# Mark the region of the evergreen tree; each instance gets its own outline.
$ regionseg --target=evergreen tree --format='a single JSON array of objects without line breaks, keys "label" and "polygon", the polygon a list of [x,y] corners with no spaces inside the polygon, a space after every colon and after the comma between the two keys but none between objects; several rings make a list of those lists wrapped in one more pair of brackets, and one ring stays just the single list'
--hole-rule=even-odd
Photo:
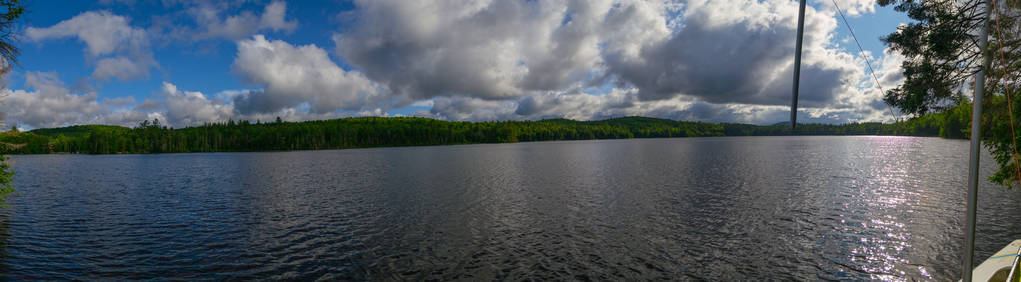
[{"label": "evergreen tree", "polygon": [[[16,40],[16,33],[18,30],[15,25],[25,11],[24,6],[17,0],[0,0],[0,76],[10,71],[17,63],[17,57],[19,50],[14,44]],[[7,196],[15,190],[11,184],[12,180],[13,172],[9,171],[9,166],[6,162],[7,158],[3,154],[4,152],[0,151],[0,205],[6,205]]]},{"label": "evergreen tree", "polygon": [[[1015,86],[1019,84],[1019,72],[1021,68],[1021,32],[1018,28],[1018,19],[1021,14],[1021,0],[995,0],[991,1],[969,0],[962,1],[950,0],[917,1],[907,0],[878,0],[880,5],[895,5],[895,10],[905,13],[916,22],[900,26],[897,31],[883,38],[889,48],[902,54],[908,59],[901,65],[905,80],[904,84],[885,93],[885,101],[903,111],[919,117],[928,112],[947,112],[945,126],[956,128],[940,134],[948,137],[965,136],[971,120],[960,116],[965,113],[961,106],[969,104],[970,99],[961,95],[958,89],[971,86],[967,82],[980,70],[984,69],[986,75],[984,91],[982,124],[984,143],[1001,167],[989,180],[1008,186],[1018,180],[1014,143],[1021,143],[1012,133],[1011,126],[1021,120],[1021,96]],[[983,21],[988,18],[988,48],[981,51],[977,43]],[[982,65],[985,57],[991,58],[989,65]],[[988,8],[992,8],[992,13],[986,14]],[[996,5],[987,8],[985,3]],[[1012,118],[1009,106],[1014,109]]]}]

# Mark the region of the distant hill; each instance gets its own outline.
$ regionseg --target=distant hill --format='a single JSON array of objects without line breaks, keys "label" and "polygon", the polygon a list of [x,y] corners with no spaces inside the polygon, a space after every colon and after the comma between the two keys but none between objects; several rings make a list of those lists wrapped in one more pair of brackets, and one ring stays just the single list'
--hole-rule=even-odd
[{"label": "distant hill", "polygon": [[598,125],[609,125],[632,126],[673,126],[684,123],[693,124],[700,124],[700,122],[677,121],[673,120],[656,118],[635,116],[628,116],[630,117],[611,118],[611,119],[581,122],[584,123]]},{"label": "distant hill", "polygon": [[79,153],[100,154],[125,153],[234,152],[337,149],[376,147],[467,144],[570,140],[731,136],[824,135],[892,135],[961,137],[947,133],[960,132],[964,127],[945,122],[945,115],[934,114],[891,124],[874,123],[824,124],[800,124],[794,133],[786,123],[768,126],[746,124],[694,122],[634,116],[588,121],[579,121],[561,118],[532,121],[455,122],[417,117],[363,117],[295,122],[270,122],[230,121],[176,129],[145,122],[134,128],[105,125],[84,125],[33,130],[28,132],[0,134],[0,141],[8,153],[23,154],[52,153]]},{"label": "distant hill", "polygon": [[31,133],[44,136],[55,137],[62,134],[67,137],[82,137],[92,132],[100,131],[119,132],[131,130],[129,128],[120,126],[106,125],[77,125],[73,126],[54,128],[47,128],[37,129],[29,131]]},{"label": "distant hill", "polygon": [[602,120],[582,121],[560,118],[539,120],[534,122],[562,124],[565,125],[589,125],[598,126],[600,125],[615,126],[675,126],[679,124],[708,124],[706,123],[698,122],[678,121],[666,119],[646,117],[636,116],[628,116]]}]

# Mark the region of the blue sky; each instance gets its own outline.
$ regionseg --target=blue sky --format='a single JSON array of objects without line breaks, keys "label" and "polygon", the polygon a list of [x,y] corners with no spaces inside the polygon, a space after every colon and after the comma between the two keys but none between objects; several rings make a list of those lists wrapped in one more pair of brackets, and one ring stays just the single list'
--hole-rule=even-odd
[{"label": "blue sky", "polygon": [[[246,88],[231,72],[231,65],[236,47],[231,41],[214,40],[207,42],[161,42],[154,47],[156,59],[160,62],[160,67],[147,78],[129,81],[95,81],[87,83],[100,90],[99,97],[127,97],[144,98],[159,90],[162,82],[171,80],[180,87],[211,92]],[[180,9],[168,8],[158,1],[142,1],[128,5],[121,3],[104,4],[99,2],[79,1],[39,1],[30,4],[31,13],[26,16],[26,24],[39,27],[51,26],[87,11],[105,10],[130,18],[132,26],[149,27],[153,25],[153,16],[181,13]],[[83,51],[84,44],[72,37],[44,42],[25,42],[22,48],[21,62],[26,70],[56,72],[63,81],[70,83],[89,76],[92,70],[86,63],[86,55]],[[289,18],[300,18],[299,27],[292,32],[268,32],[267,36],[297,44],[315,44],[328,47],[331,34],[342,26],[336,18],[339,13],[353,9],[353,3],[337,1],[304,1],[299,5],[288,5],[287,14]],[[232,10],[258,12],[263,5],[253,2],[244,4]]]},{"label": "blue sky", "polygon": [[[30,128],[96,123],[130,125],[147,118],[158,118],[177,127],[233,119],[270,119],[278,115],[290,121],[368,115],[411,115],[453,120],[489,120],[553,118],[598,119],[631,114],[676,119],[767,124],[783,120],[791,77],[782,75],[792,56],[794,1],[684,1],[676,2],[608,1],[519,1],[460,3],[445,1],[299,1],[39,1],[30,4],[23,28],[21,67],[8,77],[7,87],[13,91],[4,105],[10,123]],[[885,107],[875,106],[881,95],[868,80],[857,49],[829,1],[810,1],[809,38],[806,56],[805,108],[802,120],[833,123],[856,121],[892,121]],[[902,14],[866,1],[839,1],[864,48],[871,53],[886,89],[897,86],[899,57],[886,55],[879,37],[894,31],[897,25],[909,20]],[[777,77],[763,77],[773,71]]]}]

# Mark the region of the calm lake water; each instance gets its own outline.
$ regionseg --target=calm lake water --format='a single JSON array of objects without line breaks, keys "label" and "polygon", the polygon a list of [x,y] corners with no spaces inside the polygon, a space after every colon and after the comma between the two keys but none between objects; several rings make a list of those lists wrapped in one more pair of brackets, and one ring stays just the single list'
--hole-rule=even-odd
[{"label": "calm lake water", "polygon": [[[0,279],[33,279],[263,278],[274,279],[518,279],[769,278],[809,280],[826,279],[957,279],[962,248],[968,141],[927,138],[892,137],[726,137],[714,138],[611,140],[288,152],[137,155],[54,155],[14,156],[18,195],[8,208],[0,209]],[[984,181],[980,191],[978,254],[982,260],[1021,235],[1021,191],[1009,191]],[[984,156],[984,177],[996,168],[988,154]]]}]

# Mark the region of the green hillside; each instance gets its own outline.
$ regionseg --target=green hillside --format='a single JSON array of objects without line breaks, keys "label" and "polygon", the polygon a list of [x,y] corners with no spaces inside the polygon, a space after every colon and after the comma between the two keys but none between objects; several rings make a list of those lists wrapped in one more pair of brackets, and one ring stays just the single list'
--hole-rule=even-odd
[{"label": "green hillside", "polygon": [[30,133],[44,136],[55,137],[62,135],[69,137],[80,137],[87,136],[89,133],[97,131],[103,131],[120,132],[129,131],[130,128],[120,126],[106,125],[77,125],[73,126],[56,128],[46,128],[31,130]]},{"label": "green hillside", "polygon": [[892,124],[872,123],[854,123],[838,125],[820,124],[800,124],[793,134],[789,127],[781,125],[763,126],[746,124],[693,122],[643,117],[625,117],[591,121],[578,121],[566,119],[551,119],[535,121],[455,122],[424,118],[404,117],[365,117],[291,122],[253,123],[249,121],[231,121],[177,129],[166,127],[155,121],[145,121],[133,128],[104,125],[84,125],[33,130],[29,132],[10,132],[0,134],[0,141],[7,152],[19,154],[54,153],[78,153],[101,154],[126,153],[226,152],[337,149],[396,146],[406,146],[600,139],[724,136],[811,135],[893,135],[963,137],[967,136],[956,115],[939,113]]}]

